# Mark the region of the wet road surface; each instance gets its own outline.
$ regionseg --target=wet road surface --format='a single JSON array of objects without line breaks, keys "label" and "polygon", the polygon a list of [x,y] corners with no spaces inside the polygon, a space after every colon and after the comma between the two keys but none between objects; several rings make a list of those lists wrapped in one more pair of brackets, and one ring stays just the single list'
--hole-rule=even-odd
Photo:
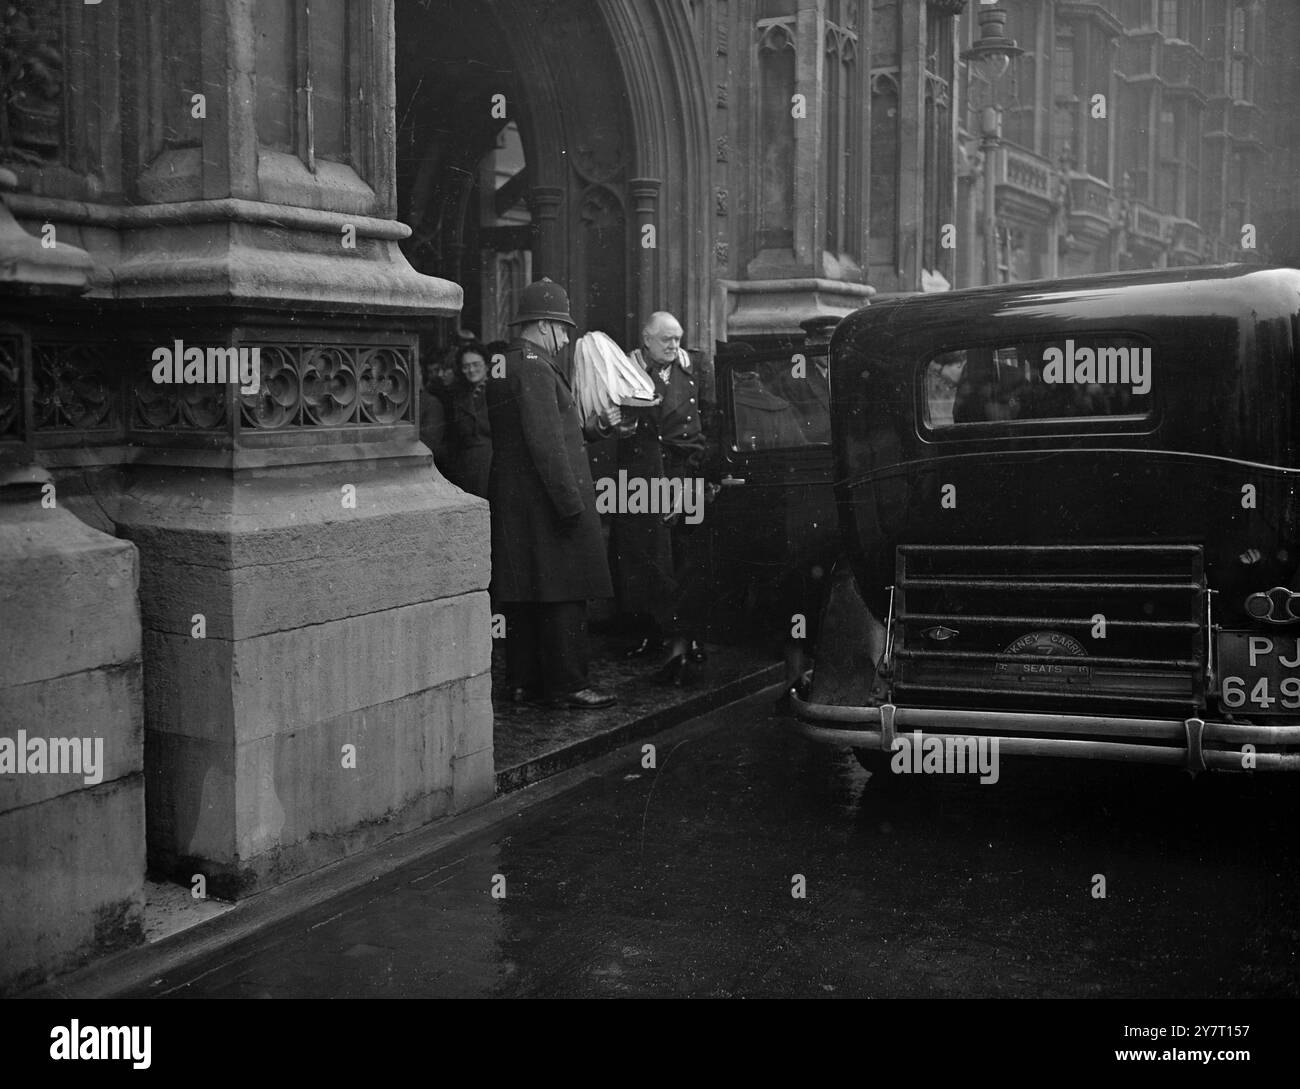
[{"label": "wet road surface", "polygon": [[[440,852],[157,980],[136,993],[172,997],[658,996],[1059,997],[1274,997],[1300,994],[1299,782],[1260,775],[1191,781],[1182,772],[1088,762],[1003,758],[999,782],[981,786],[975,777],[903,776],[871,780],[848,752],[812,745],[792,735],[758,696],[656,739],[658,769],[642,769],[639,745],[608,761],[601,774]],[[807,897],[792,897],[795,875],[803,875]]]}]

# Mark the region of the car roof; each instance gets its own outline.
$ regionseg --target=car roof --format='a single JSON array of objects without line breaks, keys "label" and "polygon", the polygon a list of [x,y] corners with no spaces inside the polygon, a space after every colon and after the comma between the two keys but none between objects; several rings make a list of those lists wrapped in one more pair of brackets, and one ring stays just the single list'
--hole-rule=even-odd
[{"label": "car roof", "polygon": [[1144,332],[1153,336],[1190,335],[1194,324],[1254,323],[1300,316],[1300,269],[1238,264],[1114,273],[996,285],[894,298],[868,305],[845,318],[836,329],[831,346],[832,356],[843,350],[892,355],[906,341],[910,356],[916,351],[971,343],[1009,336],[1029,338],[1102,330]]}]

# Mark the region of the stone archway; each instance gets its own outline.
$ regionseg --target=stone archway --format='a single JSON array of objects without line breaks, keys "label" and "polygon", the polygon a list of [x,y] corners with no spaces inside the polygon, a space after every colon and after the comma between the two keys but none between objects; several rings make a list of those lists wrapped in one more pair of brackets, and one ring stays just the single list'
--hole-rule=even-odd
[{"label": "stone archway", "polygon": [[[567,286],[580,328],[600,328],[631,347],[646,313],[670,308],[681,316],[692,345],[711,345],[708,111],[696,41],[685,5],[627,0],[554,0],[543,9],[525,0],[436,0],[428,5],[399,5],[397,16],[398,215],[415,229],[406,251],[417,269],[461,282],[466,291],[466,324],[480,320],[483,291],[465,278],[483,275],[471,205],[484,206],[485,186],[474,179],[477,166],[506,122],[516,124],[525,163],[522,177],[496,179],[504,191],[492,194],[495,207],[522,197],[532,278],[547,274]],[[505,117],[491,117],[492,95],[505,95]],[[655,226],[655,247],[642,246],[644,226]]]}]

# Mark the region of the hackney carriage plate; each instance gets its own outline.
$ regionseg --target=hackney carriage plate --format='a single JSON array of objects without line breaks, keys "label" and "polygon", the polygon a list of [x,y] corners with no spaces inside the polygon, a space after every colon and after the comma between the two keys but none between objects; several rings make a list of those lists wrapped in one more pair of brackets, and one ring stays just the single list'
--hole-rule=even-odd
[{"label": "hackney carriage plate", "polygon": [[1300,639],[1296,635],[1262,634],[1258,632],[1219,631],[1217,635],[1217,659],[1220,688],[1220,706],[1225,709],[1259,713],[1280,713],[1300,708]]},{"label": "hackney carriage plate", "polygon": [[1024,684],[1086,684],[1091,682],[1091,671],[1087,663],[1087,651],[1076,638],[1061,632],[1044,630],[1031,632],[1021,636],[1008,645],[1002,653],[1007,656],[1030,655],[1060,659],[1054,662],[999,660],[994,665],[994,676]]}]

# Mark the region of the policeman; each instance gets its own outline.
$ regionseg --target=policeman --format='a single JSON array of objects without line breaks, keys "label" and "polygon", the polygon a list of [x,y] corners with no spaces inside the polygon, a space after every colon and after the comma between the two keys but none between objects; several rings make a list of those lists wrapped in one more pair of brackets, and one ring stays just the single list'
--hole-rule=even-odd
[{"label": "policeman", "polygon": [[586,600],[613,596],[579,412],[559,358],[573,326],[567,294],[561,286],[545,279],[523,289],[513,324],[518,327],[501,367],[493,367],[485,390],[494,450],[488,485],[492,531],[492,591],[507,621],[507,676],[513,700],[542,706],[590,709],[611,706],[617,698],[589,688]]}]

